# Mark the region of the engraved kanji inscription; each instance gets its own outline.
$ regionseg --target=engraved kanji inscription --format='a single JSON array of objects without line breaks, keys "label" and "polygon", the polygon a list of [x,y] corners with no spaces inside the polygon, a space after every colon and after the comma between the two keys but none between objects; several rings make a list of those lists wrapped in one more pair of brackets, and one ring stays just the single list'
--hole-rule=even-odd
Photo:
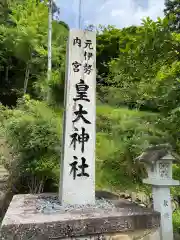
[{"label": "engraved kanji inscription", "polygon": [[164,206],[167,207],[168,205],[168,201],[166,200],[164,200]]},{"label": "engraved kanji inscription", "polygon": [[77,143],[80,144],[81,144],[81,152],[84,153],[84,151],[85,143],[88,142],[89,138],[89,134],[85,132],[85,128],[83,126],[82,129],[81,134],[79,134],[76,132],[69,136],[73,139],[72,140],[70,145],[72,145],[74,150],[76,150]]},{"label": "engraved kanji inscription", "polygon": [[76,61],[72,63],[74,73],[75,72],[79,72],[80,70],[81,63],[79,63]]},{"label": "engraved kanji inscription", "polygon": [[89,73],[91,73],[93,69],[92,70],[92,65],[85,63],[84,68],[84,73],[85,73],[89,75],[91,74]]},{"label": "engraved kanji inscription", "polygon": [[77,94],[75,98],[73,98],[74,101],[83,100],[89,102],[90,102],[90,101],[87,96],[87,91],[89,88],[90,87],[86,84],[85,84],[84,80],[80,79],[80,82],[75,85]]},{"label": "engraved kanji inscription", "polygon": [[92,123],[87,119],[83,116],[88,114],[89,113],[85,110],[83,110],[83,106],[80,104],[78,104],[79,110],[74,112],[74,113],[77,117],[71,122],[75,123],[81,119],[85,122],[83,123],[90,124]]},{"label": "engraved kanji inscription", "polygon": [[77,177],[81,177],[86,176],[84,177],[89,177],[89,174],[85,171],[89,166],[90,165],[86,164],[86,159],[83,157],[81,157],[81,165],[78,165],[78,158],[75,156],[73,156],[74,160],[73,162],[69,164],[71,168],[70,172],[70,176],[72,173],[74,181],[76,178]]},{"label": "engraved kanji inscription", "polygon": [[85,43],[85,47],[83,48],[87,48],[91,50],[93,49],[92,42],[91,40],[86,40]]},{"label": "engraved kanji inscription", "polygon": [[73,45],[77,45],[77,46],[81,47],[81,39],[77,37],[74,39],[73,40]]},{"label": "engraved kanji inscription", "polygon": [[88,52],[86,51],[85,50],[84,55],[85,60],[89,60],[93,57],[93,53],[92,52]]}]

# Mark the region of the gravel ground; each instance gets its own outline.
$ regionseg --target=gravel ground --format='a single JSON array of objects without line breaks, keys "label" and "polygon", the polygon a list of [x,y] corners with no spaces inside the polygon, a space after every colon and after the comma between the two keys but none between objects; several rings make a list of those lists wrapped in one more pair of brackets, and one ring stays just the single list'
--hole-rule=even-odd
[{"label": "gravel ground", "polygon": [[39,198],[36,203],[36,210],[39,212],[47,214],[54,213],[62,213],[69,212],[77,210],[86,210],[91,209],[91,211],[94,209],[98,209],[111,210],[115,209],[115,206],[109,201],[104,199],[98,200],[96,200],[95,205],[68,205],[62,206],[59,201],[58,198],[59,197],[51,197],[47,198]]}]

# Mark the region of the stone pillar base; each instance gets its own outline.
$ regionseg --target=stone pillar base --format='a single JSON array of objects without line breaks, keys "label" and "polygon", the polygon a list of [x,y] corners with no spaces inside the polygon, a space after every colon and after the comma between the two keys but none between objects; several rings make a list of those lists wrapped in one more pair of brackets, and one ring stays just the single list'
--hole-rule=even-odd
[{"label": "stone pillar base", "polygon": [[[113,201],[97,200],[96,205],[88,206],[68,206],[62,207],[58,201],[58,198],[56,194],[44,194],[34,195],[29,194],[25,195],[15,195],[8,209],[1,226],[1,240],[25,240],[29,239],[34,240],[48,240],[73,239],[101,239],[128,240],[132,239],[153,240],[159,240],[158,235],[158,231],[160,223],[160,217],[159,213],[153,211],[153,210],[140,207],[125,200],[117,200]],[[153,234],[157,237],[152,238]]]}]

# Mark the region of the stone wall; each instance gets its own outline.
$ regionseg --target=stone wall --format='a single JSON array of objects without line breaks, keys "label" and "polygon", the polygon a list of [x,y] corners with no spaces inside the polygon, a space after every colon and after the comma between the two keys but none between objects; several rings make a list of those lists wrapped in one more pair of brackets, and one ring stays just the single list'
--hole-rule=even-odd
[{"label": "stone wall", "polygon": [[[129,233],[125,233],[117,234],[119,233],[114,234],[98,235],[91,236],[87,236],[76,238],[71,238],[71,240],[106,240],[160,240],[160,230],[159,228],[155,230],[137,231]],[[67,238],[66,240],[70,240],[70,237],[69,239]]]}]

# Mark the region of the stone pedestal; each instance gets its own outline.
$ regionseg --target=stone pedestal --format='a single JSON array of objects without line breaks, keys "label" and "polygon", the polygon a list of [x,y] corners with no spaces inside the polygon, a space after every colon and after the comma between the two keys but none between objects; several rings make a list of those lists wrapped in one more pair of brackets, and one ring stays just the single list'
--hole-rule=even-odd
[{"label": "stone pedestal", "polygon": [[135,239],[140,239],[149,232],[155,232],[157,239],[158,240],[158,230],[160,223],[160,214],[151,210],[142,208],[125,200],[113,200],[109,201],[101,200],[97,200],[95,205],[74,206],[70,205],[65,206],[61,206],[58,201],[58,196],[54,194],[28,195],[15,195],[3,220],[1,228],[1,240],[28,240],[26,239],[36,240],[71,239],[69,238],[78,239],[108,239],[134,239],[134,235],[140,237]]}]

